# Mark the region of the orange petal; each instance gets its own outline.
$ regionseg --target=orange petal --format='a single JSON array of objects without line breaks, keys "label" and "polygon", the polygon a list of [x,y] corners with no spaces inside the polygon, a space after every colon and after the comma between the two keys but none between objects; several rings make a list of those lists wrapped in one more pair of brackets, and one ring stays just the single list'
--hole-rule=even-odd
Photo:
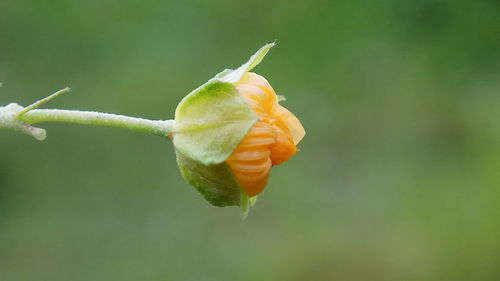
[{"label": "orange petal", "polygon": [[305,135],[305,131],[302,125],[296,116],[289,111],[287,109],[280,105],[279,104],[276,108],[276,115],[285,125],[288,129],[291,135],[295,145],[297,145],[302,139]]},{"label": "orange petal", "polygon": [[236,178],[247,195],[251,197],[257,195],[264,189],[267,184],[271,167],[285,162],[297,152],[296,146],[304,136],[305,132],[299,120],[290,112],[279,104],[276,93],[266,79],[259,75],[254,73],[246,73],[235,86],[240,94],[245,98],[256,114],[260,119],[249,132],[227,160]]}]

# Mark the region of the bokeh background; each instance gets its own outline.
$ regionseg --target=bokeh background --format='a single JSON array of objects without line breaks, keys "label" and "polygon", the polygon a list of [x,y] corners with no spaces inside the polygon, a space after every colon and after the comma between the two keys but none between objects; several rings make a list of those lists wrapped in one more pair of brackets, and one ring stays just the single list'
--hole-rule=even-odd
[{"label": "bokeh background", "polygon": [[26,105],[68,85],[73,93],[59,98],[45,107],[104,111],[154,119],[172,118],[176,104],[184,95],[224,68],[237,67],[264,43],[276,40],[277,44],[256,71],[266,76],[278,93],[288,96],[285,106],[299,116],[308,132],[295,159],[274,169],[270,183],[247,220],[242,223],[238,208],[213,208],[183,180],[177,168],[173,148],[168,140],[125,130],[64,124],[43,124],[49,135],[44,143],[14,132],[0,131],[0,281],[45,280],[183,280],[290,280],[500,280],[500,2],[496,0],[261,1],[67,0],[1,0],[0,13],[0,105],[15,102]]}]

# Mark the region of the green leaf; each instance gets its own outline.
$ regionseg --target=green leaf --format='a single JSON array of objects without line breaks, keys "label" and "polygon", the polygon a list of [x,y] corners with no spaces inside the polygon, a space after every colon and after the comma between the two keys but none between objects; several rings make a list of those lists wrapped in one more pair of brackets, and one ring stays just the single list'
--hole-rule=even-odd
[{"label": "green leaf", "polygon": [[183,176],[191,185],[195,187],[206,200],[213,205],[218,207],[231,206],[240,206],[240,195],[241,189],[239,184],[235,178],[228,164],[224,163],[208,166],[202,164],[187,157],[178,151],[176,150],[177,162]]},{"label": "green leaf", "polygon": [[175,124],[173,142],[176,149],[188,157],[205,165],[214,165],[222,163],[231,155],[234,150],[258,119],[249,105],[241,96],[237,91],[233,84],[222,82],[215,80],[211,80],[185,97],[179,104],[175,113]]}]

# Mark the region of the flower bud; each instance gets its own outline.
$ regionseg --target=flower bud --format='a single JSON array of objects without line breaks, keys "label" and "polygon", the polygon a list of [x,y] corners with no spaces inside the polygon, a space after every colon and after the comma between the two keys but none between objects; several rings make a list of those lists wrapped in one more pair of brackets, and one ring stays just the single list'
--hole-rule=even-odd
[{"label": "flower bud", "polygon": [[235,70],[225,70],[186,96],[179,104],[175,113],[175,127],[172,135],[177,157],[177,161],[183,176],[192,185],[213,205],[218,206],[242,205],[246,212],[248,208],[248,198],[254,197],[262,191],[267,183],[271,167],[286,161],[297,152],[296,146],[305,134],[303,127],[295,116],[279,104],[277,95],[265,78],[249,71],[259,63],[274,44],[267,44],[254,54],[247,63]]}]

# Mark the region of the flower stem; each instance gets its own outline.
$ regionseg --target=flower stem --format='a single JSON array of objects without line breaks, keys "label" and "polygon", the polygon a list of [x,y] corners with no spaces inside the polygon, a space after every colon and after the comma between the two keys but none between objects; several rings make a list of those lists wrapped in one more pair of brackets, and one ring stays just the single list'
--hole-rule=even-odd
[{"label": "flower stem", "polygon": [[15,103],[11,103],[5,106],[0,106],[0,129],[8,129],[21,132],[32,136],[41,141],[46,138],[46,130],[30,126],[33,124],[44,122],[61,122],[114,127],[149,133],[161,136],[166,136],[170,138],[173,132],[175,120],[151,120],[140,118],[114,114],[89,111],[51,109],[36,109],[40,106],[52,100],[61,95],[69,92],[70,88],[64,88],[51,95],[32,104],[26,107],[23,107]]},{"label": "flower stem", "polygon": [[152,120],[121,115],[97,112],[89,111],[69,110],[47,109],[33,109],[17,117],[19,121],[23,122],[30,125],[43,122],[61,122],[82,124],[89,125],[105,126],[121,128],[164,136],[171,134],[173,130],[174,120]]}]

